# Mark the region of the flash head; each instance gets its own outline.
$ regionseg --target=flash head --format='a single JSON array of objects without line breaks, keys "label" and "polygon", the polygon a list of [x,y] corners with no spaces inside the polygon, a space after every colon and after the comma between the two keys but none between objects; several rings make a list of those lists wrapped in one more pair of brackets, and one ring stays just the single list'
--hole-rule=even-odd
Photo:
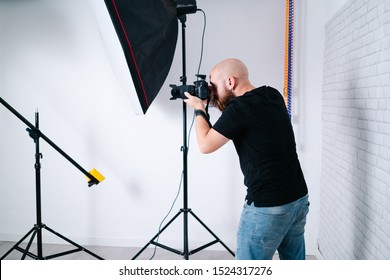
[{"label": "flash head", "polygon": [[197,9],[196,1],[194,0],[173,0],[174,5],[176,8],[177,14],[178,16],[187,14],[196,13]]}]

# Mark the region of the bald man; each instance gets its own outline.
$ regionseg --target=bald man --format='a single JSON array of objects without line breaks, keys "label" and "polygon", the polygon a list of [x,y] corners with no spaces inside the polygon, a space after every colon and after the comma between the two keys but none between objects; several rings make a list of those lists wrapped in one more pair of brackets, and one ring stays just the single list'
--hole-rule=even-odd
[{"label": "bald man", "polygon": [[196,133],[200,151],[204,153],[210,153],[216,151],[230,140],[234,143],[238,156],[247,192],[237,232],[237,240],[236,259],[244,260],[265,259],[272,259],[277,250],[281,259],[305,259],[305,251],[304,230],[306,222],[306,216],[309,210],[308,192],[297,154],[293,130],[282,95],[275,89],[268,86],[256,87],[251,84],[247,67],[243,62],[237,59],[231,58],[220,62],[210,71],[210,79],[212,100],[222,113],[214,126],[210,126],[204,104],[202,100],[187,93],[184,101],[195,109],[196,119]]}]

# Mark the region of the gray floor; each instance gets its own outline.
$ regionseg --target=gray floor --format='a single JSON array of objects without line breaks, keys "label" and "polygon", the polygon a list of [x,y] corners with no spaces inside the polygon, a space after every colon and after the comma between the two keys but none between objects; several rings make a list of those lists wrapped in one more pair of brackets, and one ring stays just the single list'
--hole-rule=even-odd
[{"label": "gray floor", "polygon": [[[84,248],[96,255],[107,260],[130,260],[139,252],[141,248],[121,247],[97,246],[85,246]],[[161,248],[154,250],[154,246],[151,245],[136,258],[138,260],[149,260],[154,255],[153,260],[169,260],[182,259],[184,257]],[[212,250],[206,249],[189,256],[189,260],[232,260],[235,258],[226,250]],[[71,245],[51,244],[44,244],[42,250],[42,254],[44,258],[63,252],[75,249],[75,247]],[[96,257],[86,252],[81,251],[54,258],[57,260],[96,260]],[[0,257],[4,256],[15,244],[15,242],[0,241]],[[6,257],[5,260],[20,260],[23,254],[14,248]],[[35,243],[30,246],[29,252],[37,255],[37,247]],[[315,256],[307,256],[307,259],[315,260]],[[20,247],[25,248],[27,244],[21,244]],[[26,260],[33,259],[26,255]],[[274,259],[278,259],[277,255],[275,255]]]},{"label": "gray floor", "polygon": [[[84,248],[96,255],[107,260],[130,260],[139,252],[141,248],[101,246],[85,246]],[[151,245],[136,258],[138,260],[149,260],[154,255],[153,260],[169,260],[182,259],[184,257],[161,248],[154,250],[154,246]],[[228,251],[216,250],[203,250],[189,256],[189,259],[198,260],[233,260],[234,258]],[[63,252],[75,249],[77,248],[71,245],[51,244],[44,244],[42,250],[42,254],[44,258]],[[86,252],[81,251],[54,258],[57,260],[93,260],[98,258]],[[14,242],[8,242],[0,241],[0,257],[4,256],[15,244]],[[18,260],[22,258],[23,253],[15,249],[6,256],[5,260]],[[30,246],[29,252],[37,255],[37,246],[35,243]],[[25,248],[27,244],[21,244],[20,247]],[[33,259],[26,255],[26,259]]]}]

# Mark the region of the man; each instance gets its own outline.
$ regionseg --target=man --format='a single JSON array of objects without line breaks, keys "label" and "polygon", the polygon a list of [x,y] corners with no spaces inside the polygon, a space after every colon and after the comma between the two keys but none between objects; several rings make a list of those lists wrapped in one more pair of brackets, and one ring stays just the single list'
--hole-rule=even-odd
[{"label": "man", "polygon": [[210,127],[204,105],[202,100],[187,93],[184,101],[195,109],[196,119],[196,133],[200,151],[204,153],[210,153],[216,151],[230,140],[234,143],[239,159],[247,191],[246,200],[241,216],[237,234],[237,242],[236,259],[272,259],[277,249],[280,259],[305,259],[304,229],[306,222],[306,216],[309,210],[308,191],[296,151],[296,146],[292,127],[283,98],[276,89],[266,86],[257,88],[251,84],[246,65],[238,59],[226,59],[216,65],[210,72],[210,88],[212,100],[223,113],[212,128]]}]

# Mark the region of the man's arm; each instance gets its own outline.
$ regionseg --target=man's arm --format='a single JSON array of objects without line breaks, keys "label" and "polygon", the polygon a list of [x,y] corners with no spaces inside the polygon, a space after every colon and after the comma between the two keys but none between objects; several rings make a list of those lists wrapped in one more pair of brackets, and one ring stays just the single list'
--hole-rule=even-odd
[{"label": "man's arm", "polygon": [[[230,140],[212,128],[210,128],[207,120],[201,115],[196,115],[196,132],[198,144],[200,151],[205,154],[213,152],[217,150]],[[196,110],[201,110],[206,113],[204,108],[203,101],[197,97],[193,96],[188,93],[184,93],[188,98],[183,100],[185,102]]]}]

